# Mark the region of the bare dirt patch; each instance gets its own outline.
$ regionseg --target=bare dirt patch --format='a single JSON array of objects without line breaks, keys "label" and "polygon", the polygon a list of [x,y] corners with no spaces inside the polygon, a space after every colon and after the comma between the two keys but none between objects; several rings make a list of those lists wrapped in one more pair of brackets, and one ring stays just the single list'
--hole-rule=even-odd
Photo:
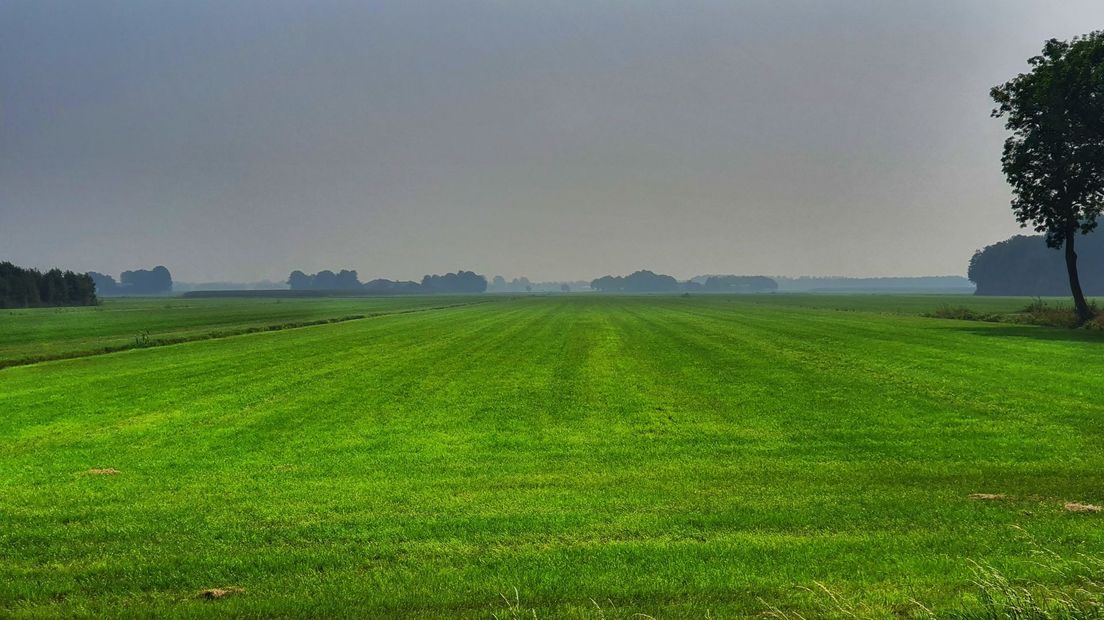
[{"label": "bare dirt patch", "polygon": [[1005,494],[977,493],[973,493],[968,496],[971,499],[981,501],[999,501],[1009,499]]},{"label": "bare dirt patch", "polygon": [[214,600],[223,598],[230,596],[244,593],[244,589],[237,587],[226,587],[222,588],[213,588],[201,591],[198,596],[203,599],[208,600]]},{"label": "bare dirt patch", "polygon": [[1086,504],[1075,502],[1068,502],[1064,504],[1064,509],[1071,512],[1080,513],[1097,513],[1104,512],[1104,507],[1090,504]]},{"label": "bare dirt patch", "polygon": [[119,470],[112,468],[93,468],[89,469],[87,473],[93,475],[117,475],[121,473]]}]

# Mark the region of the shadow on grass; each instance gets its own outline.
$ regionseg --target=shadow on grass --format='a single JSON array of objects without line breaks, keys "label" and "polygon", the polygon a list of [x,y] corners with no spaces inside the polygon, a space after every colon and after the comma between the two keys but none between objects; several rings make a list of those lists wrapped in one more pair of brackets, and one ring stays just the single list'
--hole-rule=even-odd
[{"label": "shadow on grass", "polygon": [[1104,344],[1104,331],[1064,328],[1047,326],[1001,323],[956,321],[954,325],[943,325],[941,329],[981,336],[996,338],[1024,338],[1045,341],[1060,341]]}]

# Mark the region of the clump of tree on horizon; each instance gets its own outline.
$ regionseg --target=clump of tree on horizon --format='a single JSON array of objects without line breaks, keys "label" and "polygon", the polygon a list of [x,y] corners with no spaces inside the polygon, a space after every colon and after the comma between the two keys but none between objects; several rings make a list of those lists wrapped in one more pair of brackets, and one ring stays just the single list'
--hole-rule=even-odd
[{"label": "clump of tree on horizon", "polygon": [[727,293],[758,293],[773,292],[778,290],[778,284],[774,279],[763,276],[710,276],[702,286],[702,292]]},{"label": "clump of tree on horizon", "polygon": [[799,276],[795,277],[775,276],[779,292],[831,293],[974,293],[976,288],[968,279],[962,276],[916,276],[882,277],[818,276]]},{"label": "clump of tree on horizon", "polygon": [[288,281],[289,287],[293,290],[356,290],[363,287],[355,270],[348,270],[343,269],[336,273],[327,269],[310,275],[298,270],[292,272],[289,276]]},{"label": "clump of tree on horizon", "polygon": [[298,270],[292,272],[287,281],[291,290],[302,291],[306,290],[321,291],[355,291],[383,294],[453,293],[483,293],[487,288],[487,281],[485,277],[470,271],[461,270],[457,272],[440,275],[425,275],[421,282],[376,279],[366,283],[359,282],[357,271],[344,269],[336,273],[326,269],[315,274],[307,274]]},{"label": "clump of tree on horizon", "polygon": [[44,273],[34,269],[25,269],[8,262],[0,262],[0,308],[19,308],[53,306],[84,306],[97,304],[96,287],[92,278],[87,274],[79,274],[68,270],[52,269]]},{"label": "clump of tree on horizon", "polygon": [[495,275],[488,287],[488,291],[493,292],[500,292],[525,293],[533,291],[533,286],[529,279],[523,276],[507,282],[501,275]]},{"label": "clump of tree on horizon", "polygon": [[444,275],[424,275],[421,285],[425,292],[436,293],[484,293],[487,288],[487,281],[485,277],[474,272],[461,270],[455,273],[448,273]]},{"label": "clump of tree on horizon", "polygon": [[[995,243],[975,252],[969,264],[968,278],[976,284],[976,295],[1035,296],[1059,296],[1069,294],[1066,267],[1063,255],[1048,247],[1044,236],[1037,235],[1016,235],[1006,240]],[[1090,235],[1084,238],[1079,251],[1079,279],[1085,295],[1104,295],[1104,236]]]},{"label": "clump of tree on horizon", "polygon": [[997,107],[992,116],[1006,119],[1005,127],[1012,133],[1003,146],[1002,169],[1013,190],[1012,209],[1019,224],[1044,234],[1046,246],[1064,250],[1067,280],[1079,318],[1084,321],[1093,316],[1080,282],[1075,244],[1077,237],[1094,230],[1104,205],[1104,31],[1097,31],[1067,42],[1053,39],[1046,42],[1041,54],[1029,59],[1030,71],[990,90]]},{"label": "clump of tree on horizon", "polygon": [[672,276],[660,274],[647,270],[639,270],[627,276],[604,276],[591,281],[591,289],[607,293],[664,293],[687,292],[722,293],[764,293],[776,291],[779,286],[775,280],[764,276],[740,276],[728,275],[707,277],[703,283],[694,279],[684,282],[680,282]]},{"label": "clump of tree on horizon", "polygon": [[103,296],[148,295],[163,295],[170,294],[173,289],[172,277],[168,269],[163,266],[157,266],[150,270],[141,269],[122,272],[118,283],[113,277],[96,272],[89,272],[88,275],[94,280],[97,292]]},{"label": "clump of tree on horizon", "polygon": [[585,280],[561,281],[530,281],[526,276],[518,277],[508,281],[502,275],[495,275],[488,285],[487,292],[492,293],[527,293],[578,292],[590,290],[590,282]]},{"label": "clump of tree on horizon", "polygon": [[679,282],[672,276],[661,274],[657,274],[649,270],[639,270],[627,276],[613,276],[609,275],[598,278],[591,282],[591,288],[597,291],[607,293],[650,293],[677,292],[680,287]]}]

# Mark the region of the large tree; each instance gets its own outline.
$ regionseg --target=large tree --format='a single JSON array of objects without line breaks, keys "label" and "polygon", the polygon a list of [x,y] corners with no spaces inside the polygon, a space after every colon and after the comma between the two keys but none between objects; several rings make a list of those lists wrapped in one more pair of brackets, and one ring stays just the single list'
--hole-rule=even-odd
[{"label": "large tree", "polygon": [[1076,236],[1093,231],[1104,205],[1104,31],[1098,31],[1066,42],[1052,39],[1045,44],[1041,55],[1029,59],[1030,70],[991,90],[991,96],[997,104],[992,116],[1006,118],[1006,127],[1011,133],[1004,146],[1002,168],[1013,190],[1012,208],[1019,223],[1044,234],[1048,247],[1065,250],[1065,259],[1070,288],[1078,314],[1085,321],[1093,315],[1080,286],[1075,247]]}]

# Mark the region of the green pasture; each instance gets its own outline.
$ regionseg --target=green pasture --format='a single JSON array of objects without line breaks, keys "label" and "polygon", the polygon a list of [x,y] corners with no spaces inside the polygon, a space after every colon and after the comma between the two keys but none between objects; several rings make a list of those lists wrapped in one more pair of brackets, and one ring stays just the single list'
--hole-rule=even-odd
[{"label": "green pasture", "polygon": [[[0,616],[628,618],[894,617],[963,614],[977,606],[976,574],[980,566],[1023,584],[1073,591],[1104,551],[1104,514],[1068,511],[1064,504],[1104,505],[1104,335],[1083,331],[920,317],[944,303],[1014,311],[1028,300],[876,296],[628,297],[570,296],[429,299],[116,301],[91,309],[0,312],[0,357],[18,358],[44,351],[92,350],[141,330],[172,333],[381,313],[361,320],[203,340],[0,369]],[[202,593],[215,587],[228,594],[210,601]]]},{"label": "green pasture", "polygon": [[181,340],[233,334],[244,330],[412,310],[482,301],[478,298],[462,297],[409,296],[401,297],[301,298],[276,299],[202,298],[106,298],[99,306],[19,309],[0,309],[0,365],[28,360],[95,353],[148,340],[168,339]]}]

